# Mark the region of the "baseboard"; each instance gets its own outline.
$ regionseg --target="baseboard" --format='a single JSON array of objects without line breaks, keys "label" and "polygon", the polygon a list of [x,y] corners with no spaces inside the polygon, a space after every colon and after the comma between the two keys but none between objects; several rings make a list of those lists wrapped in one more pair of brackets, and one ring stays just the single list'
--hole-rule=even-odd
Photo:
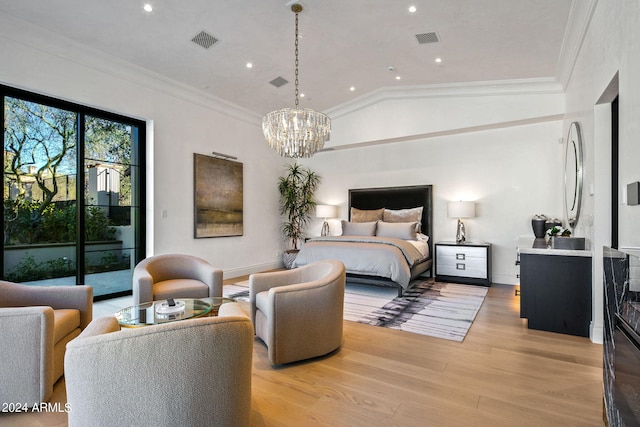
[{"label": "baseboard", "polygon": [[602,324],[596,324],[596,323],[592,321],[590,325],[590,338],[593,343],[599,344],[603,344],[604,336],[604,328]]},{"label": "baseboard", "polygon": [[519,284],[519,279],[513,274],[506,274],[492,273],[491,282],[493,283],[500,284],[515,285]]},{"label": "baseboard", "polygon": [[229,279],[233,278],[271,270],[283,268],[283,265],[281,261],[275,261],[267,263],[259,264],[232,269],[224,269],[223,274],[224,279]]}]

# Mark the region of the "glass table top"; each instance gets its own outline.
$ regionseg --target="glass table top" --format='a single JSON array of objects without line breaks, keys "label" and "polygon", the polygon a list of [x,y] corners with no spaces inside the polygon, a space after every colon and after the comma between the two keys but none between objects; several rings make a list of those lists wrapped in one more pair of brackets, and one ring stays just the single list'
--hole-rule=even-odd
[{"label": "glass table top", "polygon": [[[114,314],[120,325],[124,327],[136,327],[159,324],[209,315],[214,309],[214,305],[206,299],[175,298],[176,307],[169,307],[166,300],[145,303],[124,308]],[[221,300],[215,310],[216,314],[219,306],[223,303]]]}]

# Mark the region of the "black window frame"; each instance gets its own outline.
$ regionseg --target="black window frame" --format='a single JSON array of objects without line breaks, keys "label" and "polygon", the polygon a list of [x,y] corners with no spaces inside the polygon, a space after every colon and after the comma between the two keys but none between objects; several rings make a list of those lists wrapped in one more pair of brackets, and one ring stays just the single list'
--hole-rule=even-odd
[{"label": "black window frame", "polygon": [[[2,115],[2,122],[5,123],[5,114],[4,103],[6,97],[18,98],[24,100],[70,111],[77,113],[77,123],[78,127],[76,160],[78,166],[76,172],[77,183],[84,182],[84,132],[84,123],[87,116],[129,124],[138,128],[137,148],[138,164],[140,172],[139,180],[140,184],[137,195],[139,214],[135,216],[136,226],[135,248],[135,264],[146,258],[146,121],[77,103],[5,85],[0,84],[0,98],[3,104]],[[76,255],[76,285],[85,286],[85,276],[84,253],[85,248],[84,227],[84,213],[86,206],[82,185],[76,185],[77,218]],[[94,300],[106,299],[121,296],[130,295],[132,290],[120,292],[94,297]],[[4,239],[0,239],[0,248],[2,252],[0,259],[0,277],[4,278]],[[4,203],[0,203],[0,214],[4,219]],[[3,128],[3,142],[2,159],[4,165],[4,125]],[[4,183],[4,167],[1,172]]]}]

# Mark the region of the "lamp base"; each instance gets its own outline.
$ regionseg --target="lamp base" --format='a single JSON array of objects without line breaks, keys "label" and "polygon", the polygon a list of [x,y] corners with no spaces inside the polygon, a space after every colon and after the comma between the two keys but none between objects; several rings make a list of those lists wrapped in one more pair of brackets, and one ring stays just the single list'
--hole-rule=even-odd
[{"label": "lamp base", "polygon": [[327,221],[325,220],[322,227],[321,232],[321,236],[324,237],[329,236],[329,225]]},{"label": "lamp base", "polygon": [[457,224],[456,241],[458,243],[463,243],[467,240],[466,239],[465,233],[466,235],[464,223],[459,218]]}]

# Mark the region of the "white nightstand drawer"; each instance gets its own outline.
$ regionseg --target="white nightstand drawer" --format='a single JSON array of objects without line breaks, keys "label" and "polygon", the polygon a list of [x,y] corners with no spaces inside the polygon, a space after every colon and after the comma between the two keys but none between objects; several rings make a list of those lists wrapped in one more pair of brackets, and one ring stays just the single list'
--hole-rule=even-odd
[{"label": "white nightstand drawer", "polygon": [[487,256],[487,252],[486,248],[482,247],[473,247],[455,246],[451,246],[439,245],[437,249],[437,253],[438,259],[444,259],[451,258],[457,260],[466,260],[472,258],[479,258],[485,260]]},{"label": "white nightstand drawer", "polygon": [[487,269],[486,260],[478,259],[472,260],[460,261],[453,263],[438,261],[437,269],[438,275],[455,276],[462,277],[483,278],[483,279],[487,278]]}]

